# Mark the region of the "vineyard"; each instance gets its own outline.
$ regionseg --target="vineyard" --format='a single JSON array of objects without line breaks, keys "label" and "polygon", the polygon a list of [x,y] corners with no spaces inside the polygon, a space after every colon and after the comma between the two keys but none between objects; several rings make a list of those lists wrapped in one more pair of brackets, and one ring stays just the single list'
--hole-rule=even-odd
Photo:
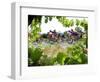
[{"label": "vineyard", "polygon": [[[88,62],[88,22],[87,18],[81,18],[61,16],[39,16],[29,15],[28,18],[28,66],[41,66],[58,65],[70,65],[83,64],[87,64]],[[57,26],[56,23],[55,21],[57,21]],[[51,27],[54,24],[55,26]],[[58,24],[60,25],[62,26],[58,26]],[[42,29],[45,28],[44,30]]]}]

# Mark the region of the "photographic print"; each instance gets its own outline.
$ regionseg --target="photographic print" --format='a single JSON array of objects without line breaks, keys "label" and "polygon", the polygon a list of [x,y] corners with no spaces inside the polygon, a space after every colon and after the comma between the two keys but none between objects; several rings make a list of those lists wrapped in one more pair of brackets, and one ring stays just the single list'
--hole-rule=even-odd
[{"label": "photographic print", "polygon": [[88,64],[88,30],[88,17],[69,16],[54,16],[32,15],[28,15],[28,65],[29,67],[36,66],[45,66],[62,65],[73,65],[84,64]]},{"label": "photographic print", "polygon": [[12,3],[11,8],[11,59],[11,77],[14,79],[30,79],[39,78],[58,77],[67,76],[72,75],[70,76],[77,75],[90,75],[95,73],[96,71],[96,67],[97,63],[96,61],[98,56],[96,47],[97,47],[96,43],[98,42],[96,37],[97,33],[96,22],[96,12],[97,12],[95,8],[87,7],[79,7],[64,5],[66,6],[60,5],[50,4],[46,4],[24,3]]}]

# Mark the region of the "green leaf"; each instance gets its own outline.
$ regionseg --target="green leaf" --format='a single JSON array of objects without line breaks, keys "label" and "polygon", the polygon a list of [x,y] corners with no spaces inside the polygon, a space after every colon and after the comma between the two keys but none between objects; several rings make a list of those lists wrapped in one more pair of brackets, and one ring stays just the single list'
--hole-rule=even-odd
[{"label": "green leaf", "polygon": [[82,59],[80,58],[79,58],[76,60],[80,63],[82,63]]},{"label": "green leaf", "polygon": [[80,24],[80,20],[78,19],[76,19],[76,26],[79,26]]},{"label": "green leaf", "polygon": [[87,20],[83,19],[84,20],[81,20],[80,26],[84,27],[84,28],[87,32],[88,28],[88,24]]},{"label": "green leaf", "polygon": [[39,48],[35,48],[34,52],[33,50],[30,57],[34,63],[37,63],[40,58],[42,55],[43,51]]},{"label": "green leaf", "polygon": [[73,26],[74,24],[74,22],[72,18],[70,21],[70,26]]},{"label": "green leaf", "polygon": [[61,52],[59,52],[57,56],[57,62],[62,65],[64,65],[64,62],[67,56],[65,53]]}]

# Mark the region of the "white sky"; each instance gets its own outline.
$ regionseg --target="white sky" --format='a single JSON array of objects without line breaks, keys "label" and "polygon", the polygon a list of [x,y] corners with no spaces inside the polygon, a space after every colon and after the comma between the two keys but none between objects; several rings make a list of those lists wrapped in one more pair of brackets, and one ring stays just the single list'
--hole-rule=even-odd
[{"label": "white sky", "polygon": [[[63,25],[59,22],[58,21],[56,18],[53,18],[52,21],[48,21],[48,23],[45,23],[44,21],[44,17],[42,17],[41,29],[41,33],[46,33],[50,31],[51,29],[51,31],[56,30],[57,32],[61,32],[61,33],[71,29],[73,28],[73,30],[76,26],[71,27],[67,28],[68,27],[63,27]],[[67,17],[68,19],[75,19],[77,18]],[[79,18],[77,19],[81,19],[83,18]],[[74,21],[75,21],[76,20],[74,20]]]},{"label": "white sky", "polygon": [[[44,33],[46,33],[50,31],[51,29],[51,31],[56,30],[56,32],[61,32],[62,33],[68,30],[73,29],[74,30],[76,26],[75,24],[73,27],[68,27],[70,28],[66,27],[62,27],[64,26],[59,22],[58,21],[56,18],[53,18],[52,21],[48,21],[48,23],[45,23],[44,16],[42,16],[42,18],[41,23],[42,21],[41,26],[41,34]],[[74,19],[72,20],[76,21],[76,19],[83,19],[83,18],[69,17],[66,18],[70,19]],[[29,24],[29,28],[28,28],[30,32],[31,29]],[[85,30],[81,27],[83,31]]]}]

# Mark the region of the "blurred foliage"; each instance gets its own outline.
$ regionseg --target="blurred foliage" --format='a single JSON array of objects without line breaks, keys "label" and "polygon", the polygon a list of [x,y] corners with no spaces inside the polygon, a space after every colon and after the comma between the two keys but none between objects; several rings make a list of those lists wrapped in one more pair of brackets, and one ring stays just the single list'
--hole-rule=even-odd
[{"label": "blurred foliage", "polygon": [[87,32],[88,28],[88,22],[84,19],[82,20],[81,21],[80,26],[84,27],[84,28]]},{"label": "blurred foliage", "polygon": [[30,48],[28,48],[28,56],[30,64],[35,65],[40,65],[38,63],[40,58],[42,55],[43,51],[39,48],[34,48],[36,49]]},{"label": "blurred foliage", "polygon": [[29,37],[28,41],[31,42],[32,42],[36,40],[40,37],[39,32],[41,32],[41,27],[40,29],[41,21],[41,17],[43,16],[35,16],[37,17],[33,18],[30,29],[31,29],[28,33],[28,39]]},{"label": "blurred foliage", "polygon": [[47,55],[43,55],[40,60],[39,63],[39,64],[43,66],[50,65],[54,65],[56,61],[56,58],[51,57],[47,57]]},{"label": "blurred foliage", "polygon": [[78,19],[76,19],[76,26],[79,26],[81,21]]},{"label": "blurred foliage", "polygon": [[60,65],[64,65],[64,62],[67,56],[65,53],[61,52],[59,52],[57,56],[57,61]]},{"label": "blurred foliage", "polygon": [[42,66],[53,65],[57,65],[57,64],[61,65],[65,65],[78,64],[87,64],[88,62],[88,56],[86,50],[85,52],[86,47],[85,38],[84,40],[82,39],[80,40],[75,44],[71,46],[66,49],[66,53],[65,51],[59,52],[58,53],[56,57],[51,57],[53,56],[49,57],[48,55],[44,55],[42,50],[39,48],[35,48],[33,49],[34,48],[29,48],[28,51],[29,65],[32,66]]},{"label": "blurred foliage", "polygon": [[[88,57],[86,49],[87,49],[88,41],[87,33],[88,31],[88,24],[87,20],[83,19],[76,19],[76,21],[75,21],[72,19],[68,19],[67,17],[63,16],[44,16],[45,18],[44,22],[47,23],[50,21],[52,21],[53,18],[56,18],[64,27],[68,27],[68,28],[73,26],[76,25],[78,27],[84,27],[84,28],[86,32],[79,41],[78,41],[74,44],[68,47],[64,50],[62,50],[59,46],[58,48],[56,44],[56,47],[48,48],[47,47],[44,49],[44,47],[40,45],[40,47],[37,47],[33,46],[33,42],[37,40],[37,39],[41,37],[39,33],[41,32],[41,26],[40,28],[41,24],[42,16],[35,16],[37,17],[33,18],[30,28],[32,29],[30,31],[29,29],[28,36],[28,65],[31,66],[39,66],[54,65],[58,65],[56,64],[63,65],[78,64],[84,64],[88,63]],[[49,51],[47,49],[54,51],[58,51],[57,52],[55,57],[51,56],[48,56],[49,53],[44,54],[43,49],[45,50],[47,51],[45,52]],[[81,30],[80,28],[76,28],[77,31]],[[45,33],[43,36],[45,38],[47,37]],[[52,50],[53,49],[55,50]]]},{"label": "blurred foliage", "polygon": [[69,57],[66,61],[65,63],[68,64],[84,64],[88,63],[88,61],[87,52],[85,52],[86,46],[85,42],[84,44],[85,40],[82,39],[75,44],[68,48],[67,49],[67,55],[69,55]]},{"label": "blurred foliage", "polygon": [[61,24],[65,27],[70,27],[74,25],[74,23],[73,19],[69,19],[65,16],[56,16],[56,17]]}]

